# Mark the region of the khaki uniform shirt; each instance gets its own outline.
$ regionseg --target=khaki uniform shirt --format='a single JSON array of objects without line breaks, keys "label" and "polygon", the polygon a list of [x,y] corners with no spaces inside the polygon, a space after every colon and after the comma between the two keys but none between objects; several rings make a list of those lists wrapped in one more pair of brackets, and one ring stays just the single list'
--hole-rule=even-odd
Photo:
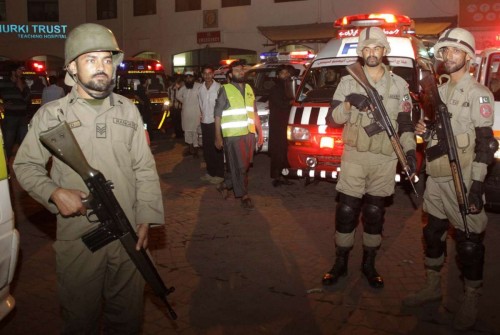
[{"label": "khaki uniform shirt", "polygon": [[[367,126],[373,122],[373,117],[366,112],[360,112],[353,105],[349,111],[345,111],[344,104],[341,104],[334,109],[332,113],[335,122],[339,124],[344,124],[343,136],[344,146],[344,152],[341,160],[362,165],[368,165],[379,164],[397,159],[396,155],[393,149],[388,136],[385,131],[369,137],[363,127]],[[399,76],[390,73],[389,69],[384,64],[385,72],[380,81],[375,84],[367,74],[367,77],[370,83],[378,92],[383,98],[383,103],[388,115],[391,120],[395,131],[398,132],[398,124],[396,121],[399,113],[404,112],[411,113],[412,105],[407,82]],[[342,78],[334,95],[333,99],[344,102],[346,96],[352,93],[367,94],[363,87],[351,76],[347,75]],[[404,151],[405,152],[416,148],[415,137],[413,133],[405,132],[400,136],[400,141]]]},{"label": "khaki uniform shirt", "polygon": [[[42,106],[32,119],[28,133],[18,151],[14,164],[14,170],[21,185],[31,196],[53,213],[58,213],[58,209],[50,200],[51,195],[57,187],[80,190],[88,194],[88,190],[81,177],[67,165],[51,155],[39,140],[40,133],[57,125],[62,121],[66,121],[72,129],[73,133],[90,165],[101,172],[107,179],[113,182],[115,195],[133,227],[141,223],[164,224],[163,204],[158,176],[153,156],[147,143],[142,120],[137,108],[125,97],[113,93],[105,99],[99,108],[92,107],[85,99],[80,98],[75,87],[67,96]],[[91,223],[86,216],[66,217],[57,214],[57,240],[75,240],[96,227],[96,223]],[[50,175],[46,171],[46,164],[52,156]]]},{"label": "khaki uniform shirt", "polygon": [[[447,106],[448,111],[451,115],[451,126],[456,139],[457,150],[464,179],[468,179],[484,181],[487,171],[487,165],[479,162],[473,162],[475,155],[475,128],[480,127],[492,127],[494,118],[494,101],[492,93],[484,86],[478,83],[472,76],[464,75],[456,85],[452,87],[447,83],[439,87],[439,93],[442,100]],[[451,179],[451,172],[447,155],[446,155],[427,163],[427,172],[431,177],[438,178],[436,181],[446,181]],[[431,137],[428,148],[437,144],[437,139]]]}]

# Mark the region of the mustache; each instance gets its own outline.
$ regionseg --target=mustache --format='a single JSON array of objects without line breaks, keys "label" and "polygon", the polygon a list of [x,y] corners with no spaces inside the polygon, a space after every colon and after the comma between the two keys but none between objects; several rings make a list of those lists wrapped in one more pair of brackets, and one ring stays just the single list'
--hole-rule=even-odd
[{"label": "mustache", "polygon": [[100,75],[103,75],[109,78],[109,76],[104,72],[99,72],[95,73],[92,77],[93,78]]}]

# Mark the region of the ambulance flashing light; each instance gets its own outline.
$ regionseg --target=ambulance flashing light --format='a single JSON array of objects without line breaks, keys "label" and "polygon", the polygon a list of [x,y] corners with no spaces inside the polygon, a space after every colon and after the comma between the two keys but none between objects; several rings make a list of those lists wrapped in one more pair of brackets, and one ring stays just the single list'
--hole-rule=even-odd
[{"label": "ambulance flashing light", "polygon": [[408,16],[402,15],[379,13],[373,13],[371,14],[364,14],[348,16],[345,16],[335,21],[334,26],[337,30],[337,37],[339,38],[359,36],[360,33],[363,28],[368,27],[377,26],[383,29],[385,34],[389,36],[400,36],[414,33],[414,22]]},{"label": "ambulance flashing light", "polygon": [[265,52],[260,54],[260,59],[264,62],[290,61],[295,61],[310,60],[315,58],[315,54],[308,50],[302,50],[304,51],[281,52]]},{"label": "ambulance flashing light", "polygon": [[119,65],[120,69],[135,72],[135,71],[139,72],[143,71],[148,72],[163,71],[163,66],[160,61],[156,60],[147,60],[139,59],[137,60],[126,60],[124,61]]},{"label": "ambulance flashing light", "polygon": [[238,59],[224,59],[220,61],[220,65],[229,65],[234,62],[240,60]]},{"label": "ambulance flashing light", "polygon": [[41,61],[27,61],[26,66],[25,72],[44,72],[46,67],[45,64],[45,62]]}]

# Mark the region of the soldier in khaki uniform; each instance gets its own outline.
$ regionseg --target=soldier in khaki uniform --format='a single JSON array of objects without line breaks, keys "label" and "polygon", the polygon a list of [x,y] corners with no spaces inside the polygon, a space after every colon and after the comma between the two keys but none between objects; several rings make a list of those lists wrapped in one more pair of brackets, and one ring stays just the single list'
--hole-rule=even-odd
[{"label": "soldier in khaki uniform", "polygon": [[[101,310],[105,332],[116,334],[139,334],[142,321],[144,281],[119,241],[112,242],[94,253],[88,250],[81,240],[81,236],[96,228],[96,224],[89,221],[82,199],[89,193],[82,179],[76,172],[49,153],[39,140],[40,133],[65,121],[69,124],[86,158],[91,166],[101,171],[114,185],[114,193],[132,225],[136,227],[138,238],[137,248],[147,246],[149,224],[163,224],[164,218],[162,199],[159,181],[154,159],[148,146],[141,117],[136,107],[125,97],[112,93],[115,70],[123,58],[123,52],[119,48],[112,32],[103,26],[90,23],[80,25],[70,32],[65,46],[66,84],[73,86],[72,91],[65,97],[42,106],[32,119],[28,134],[19,149],[14,164],[14,170],[21,185],[29,194],[57,216],[57,239],[54,244],[59,295],[64,325],[62,334],[100,334],[101,328],[99,324]],[[50,174],[46,170],[46,165],[51,157],[52,163]]]},{"label": "soldier in khaki uniform", "polygon": [[[464,225],[459,209],[447,155],[427,163],[427,180],[423,208],[428,215],[428,221],[423,230],[425,245],[425,264],[427,281],[421,290],[406,297],[402,302],[408,306],[417,306],[431,301],[440,300],[442,296],[440,285],[440,271],[444,263],[447,233],[450,223],[455,228],[457,256],[465,283],[465,298],[455,317],[454,327],[461,330],[473,327],[477,314],[477,304],[482,284],[485,248],[483,242],[487,219],[483,206],[484,190],[483,184],[487,171],[487,167],[493,160],[493,156],[498,147],[492,131],[494,113],[492,93],[484,86],[478,83],[469,73],[469,65],[475,54],[475,40],[471,33],[461,28],[454,28],[446,31],[441,35],[435,47],[437,60],[443,61],[445,70],[451,79],[439,88],[440,97],[446,104],[451,117],[451,124],[456,143],[465,186],[468,191],[468,196],[470,215],[466,218],[471,237],[466,237]],[[424,135],[430,148],[438,143],[432,132],[427,130],[424,121],[420,120],[415,133]]]},{"label": "soldier in khaki uniform", "polygon": [[[341,163],[341,172],[336,189],[340,193],[336,210],[335,227],[336,260],[331,270],[324,275],[322,281],[324,285],[331,285],[336,283],[340,277],[347,274],[348,255],[353,246],[355,231],[361,212],[363,217],[363,254],[362,271],[371,287],[382,288],[384,284],[383,280],[376,270],[374,264],[377,251],[381,244],[385,210],[384,206],[386,198],[394,193],[396,168],[398,161],[386,131],[369,137],[364,128],[374,121],[368,112],[368,99],[365,91],[351,75],[342,78],[333,98],[335,107],[332,113],[334,122],[344,125],[343,135],[344,147]],[[361,32],[357,49],[358,55],[363,58],[365,64],[363,68],[368,79],[383,98],[383,103],[396,131],[400,133],[400,140],[411,168],[415,172],[415,151],[416,145],[411,115],[412,106],[407,83],[400,77],[390,72],[389,68],[382,63],[383,57],[390,53],[390,46],[383,31],[377,27],[370,27]]]}]

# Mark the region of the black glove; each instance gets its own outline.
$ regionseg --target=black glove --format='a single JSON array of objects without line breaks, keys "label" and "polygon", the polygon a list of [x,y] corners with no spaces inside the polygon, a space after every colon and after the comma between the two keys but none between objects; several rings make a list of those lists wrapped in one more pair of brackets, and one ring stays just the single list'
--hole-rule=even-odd
[{"label": "black glove", "polygon": [[410,151],[406,152],[406,158],[410,169],[409,174],[407,177],[409,177],[413,174],[417,172],[417,168],[416,151],[414,150],[408,150]]},{"label": "black glove", "polygon": [[345,97],[345,101],[349,102],[350,104],[359,110],[362,111],[370,107],[370,101],[368,97],[364,95],[355,93],[351,93]]},{"label": "black glove", "polygon": [[473,180],[472,183],[469,193],[468,197],[469,207],[471,214],[478,214],[482,209],[484,204],[483,202],[484,186],[483,182]]}]

